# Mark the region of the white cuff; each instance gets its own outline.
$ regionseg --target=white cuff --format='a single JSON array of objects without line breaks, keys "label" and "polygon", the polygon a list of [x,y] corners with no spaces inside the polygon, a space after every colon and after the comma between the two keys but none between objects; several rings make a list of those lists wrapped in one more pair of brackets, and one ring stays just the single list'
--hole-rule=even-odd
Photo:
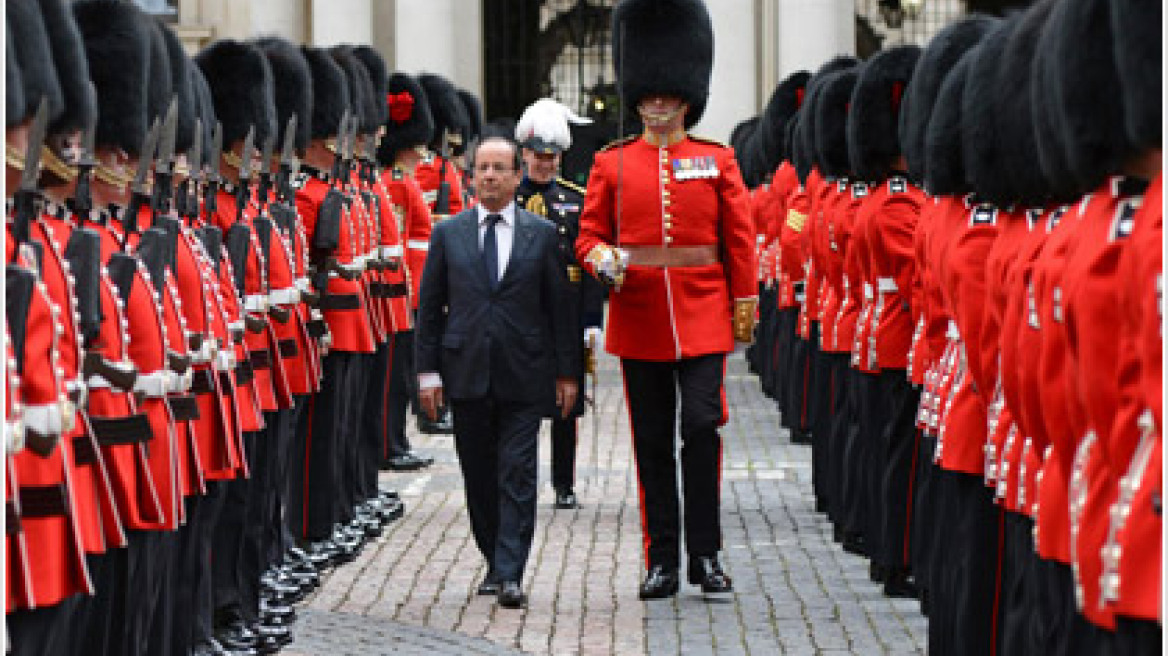
[{"label": "white cuff", "polygon": [[170,391],[171,377],[177,377],[177,375],[167,370],[161,370],[148,374],[140,374],[136,379],[133,387],[133,391],[140,392],[149,398],[162,398]]},{"label": "white cuff", "polygon": [[877,279],[877,288],[880,293],[893,293],[898,291],[898,286],[894,278],[888,277],[882,277]]},{"label": "white cuff", "polygon": [[268,297],[261,294],[253,294],[245,297],[244,304],[244,311],[251,313],[263,313],[267,311],[268,307]]},{"label": "white cuff", "polygon": [[395,244],[397,245],[385,246],[380,247],[380,257],[383,259],[388,259],[396,257],[402,257],[404,250],[401,244]]},{"label": "white cuff", "polygon": [[294,286],[288,288],[272,290],[269,294],[269,301],[271,305],[294,305],[300,302],[300,290]]},{"label": "white cuff", "polygon": [[429,247],[429,242],[425,240],[408,240],[407,247],[412,250],[428,251]]},{"label": "white cuff", "polygon": [[57,402],[37,405],[23,405],[23,422],[25,427],[45,436],[56,436],[61,434],[63,429],[61,406]]},{"label": "white cuff", "polygon": [[418,376],[419,389],[424,390],[442,387],[442,381],[439,373],[435,372],[420,372]]}]

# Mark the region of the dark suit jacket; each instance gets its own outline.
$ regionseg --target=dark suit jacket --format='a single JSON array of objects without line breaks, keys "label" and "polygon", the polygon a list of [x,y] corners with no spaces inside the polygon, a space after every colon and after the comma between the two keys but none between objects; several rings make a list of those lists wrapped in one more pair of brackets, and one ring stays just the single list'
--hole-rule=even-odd
[{"label": "dark suit jacket", "polygon": [[434,225],[421,283],[415,339],[417,372],[439,371],[446,396],[453,399],[496,398],[537,404],[549,415],[555,411],[555,377],[576,378],[579,364],[578,331],[570,308],[556,300],[563,298],[568,281],[556,253],[557,234],[553,224],[517,207],[512,251],[502,278],[492,290],[479,247],[477,210],[470,209]]}]

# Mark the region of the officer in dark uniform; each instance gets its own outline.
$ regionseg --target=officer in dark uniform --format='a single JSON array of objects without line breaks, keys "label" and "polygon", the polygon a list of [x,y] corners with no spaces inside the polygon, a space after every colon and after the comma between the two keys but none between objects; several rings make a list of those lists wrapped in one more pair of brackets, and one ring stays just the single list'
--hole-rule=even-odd
[{"label": "officer in dark uniform", "polygon": [[[516,127],[516,138],[522,147],[525,175],[517,191],[518,206],[556,223],[559,236],[559,255],[569,281],[569,301],[577,315],[584,346],[578,384],[583,390],[586,371],[594,372],[593,350],[599,337],[605,292],[599,281],[584,272],[576,260],[574,246],[579,230],[579,216],[583,202],[583,190],[558,176],[562,153],[571,146],[569,123],[584,124],[589,123],[555,100],[545,98],[537,101],[525,110]],[[578,504],[574,489],[575,457],[578,419],[584,412],[584,394],[579,394],[574,408],[567,418],[552,418],[552,483],[556,493],[555,506],[561,509],[575,508]]]}]

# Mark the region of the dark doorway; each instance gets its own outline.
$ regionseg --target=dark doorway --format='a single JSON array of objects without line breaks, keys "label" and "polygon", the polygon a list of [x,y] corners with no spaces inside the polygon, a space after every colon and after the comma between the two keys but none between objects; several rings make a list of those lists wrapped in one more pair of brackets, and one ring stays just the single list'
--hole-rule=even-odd
[{"label": "dark doorway", "polygon": [[526,106],[541,97],[552,97],[570,107],[579,114],[595,119],[594,125],[573,127],[573,147],[564,157],[563,176],[580,184],[585,182],[594,152],[616,136],[618,107],[611,56],[611,13],[613,0],[483,0],[484,58],[484,106],[487,120],[516,119]]}]

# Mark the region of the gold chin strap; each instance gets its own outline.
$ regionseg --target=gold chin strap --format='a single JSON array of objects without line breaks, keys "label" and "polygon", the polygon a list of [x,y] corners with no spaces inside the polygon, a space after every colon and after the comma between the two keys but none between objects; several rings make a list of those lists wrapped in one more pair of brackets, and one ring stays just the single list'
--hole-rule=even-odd
[{"label": "gold chin strap", "polygon": [[94,169],[93,174],[95,179],[105,184],[118,189],[123,189],[132,182],[132,177],[128,175],[118,173],[102,165],[99,165]]},{"label": "gold chin strap", "polygon": [[537,215],[546,218],[547,216],[547,207],[543,195],[539,193],[534,193],[528,200],[524,209]]},{"label": "gold chin strap", "polygon": [[60,159],[52,149],[47,146],[42,146],[42,160],[46,168],[63,181],[70,182],[76,178],[77,174],[76,168],[70,166]]},{"label": "gold chin strap", "polygon": [[229,166],[235,169],[240,169],[242,162],[242,158],[233,152],[229,151],[222,154],[224,162]]},{"label": "gold chin strap", "polygon": [[23,171],[24,169],[24,154],[19,151],[9,142],[6,146],[6,165],[15,169]]}]

